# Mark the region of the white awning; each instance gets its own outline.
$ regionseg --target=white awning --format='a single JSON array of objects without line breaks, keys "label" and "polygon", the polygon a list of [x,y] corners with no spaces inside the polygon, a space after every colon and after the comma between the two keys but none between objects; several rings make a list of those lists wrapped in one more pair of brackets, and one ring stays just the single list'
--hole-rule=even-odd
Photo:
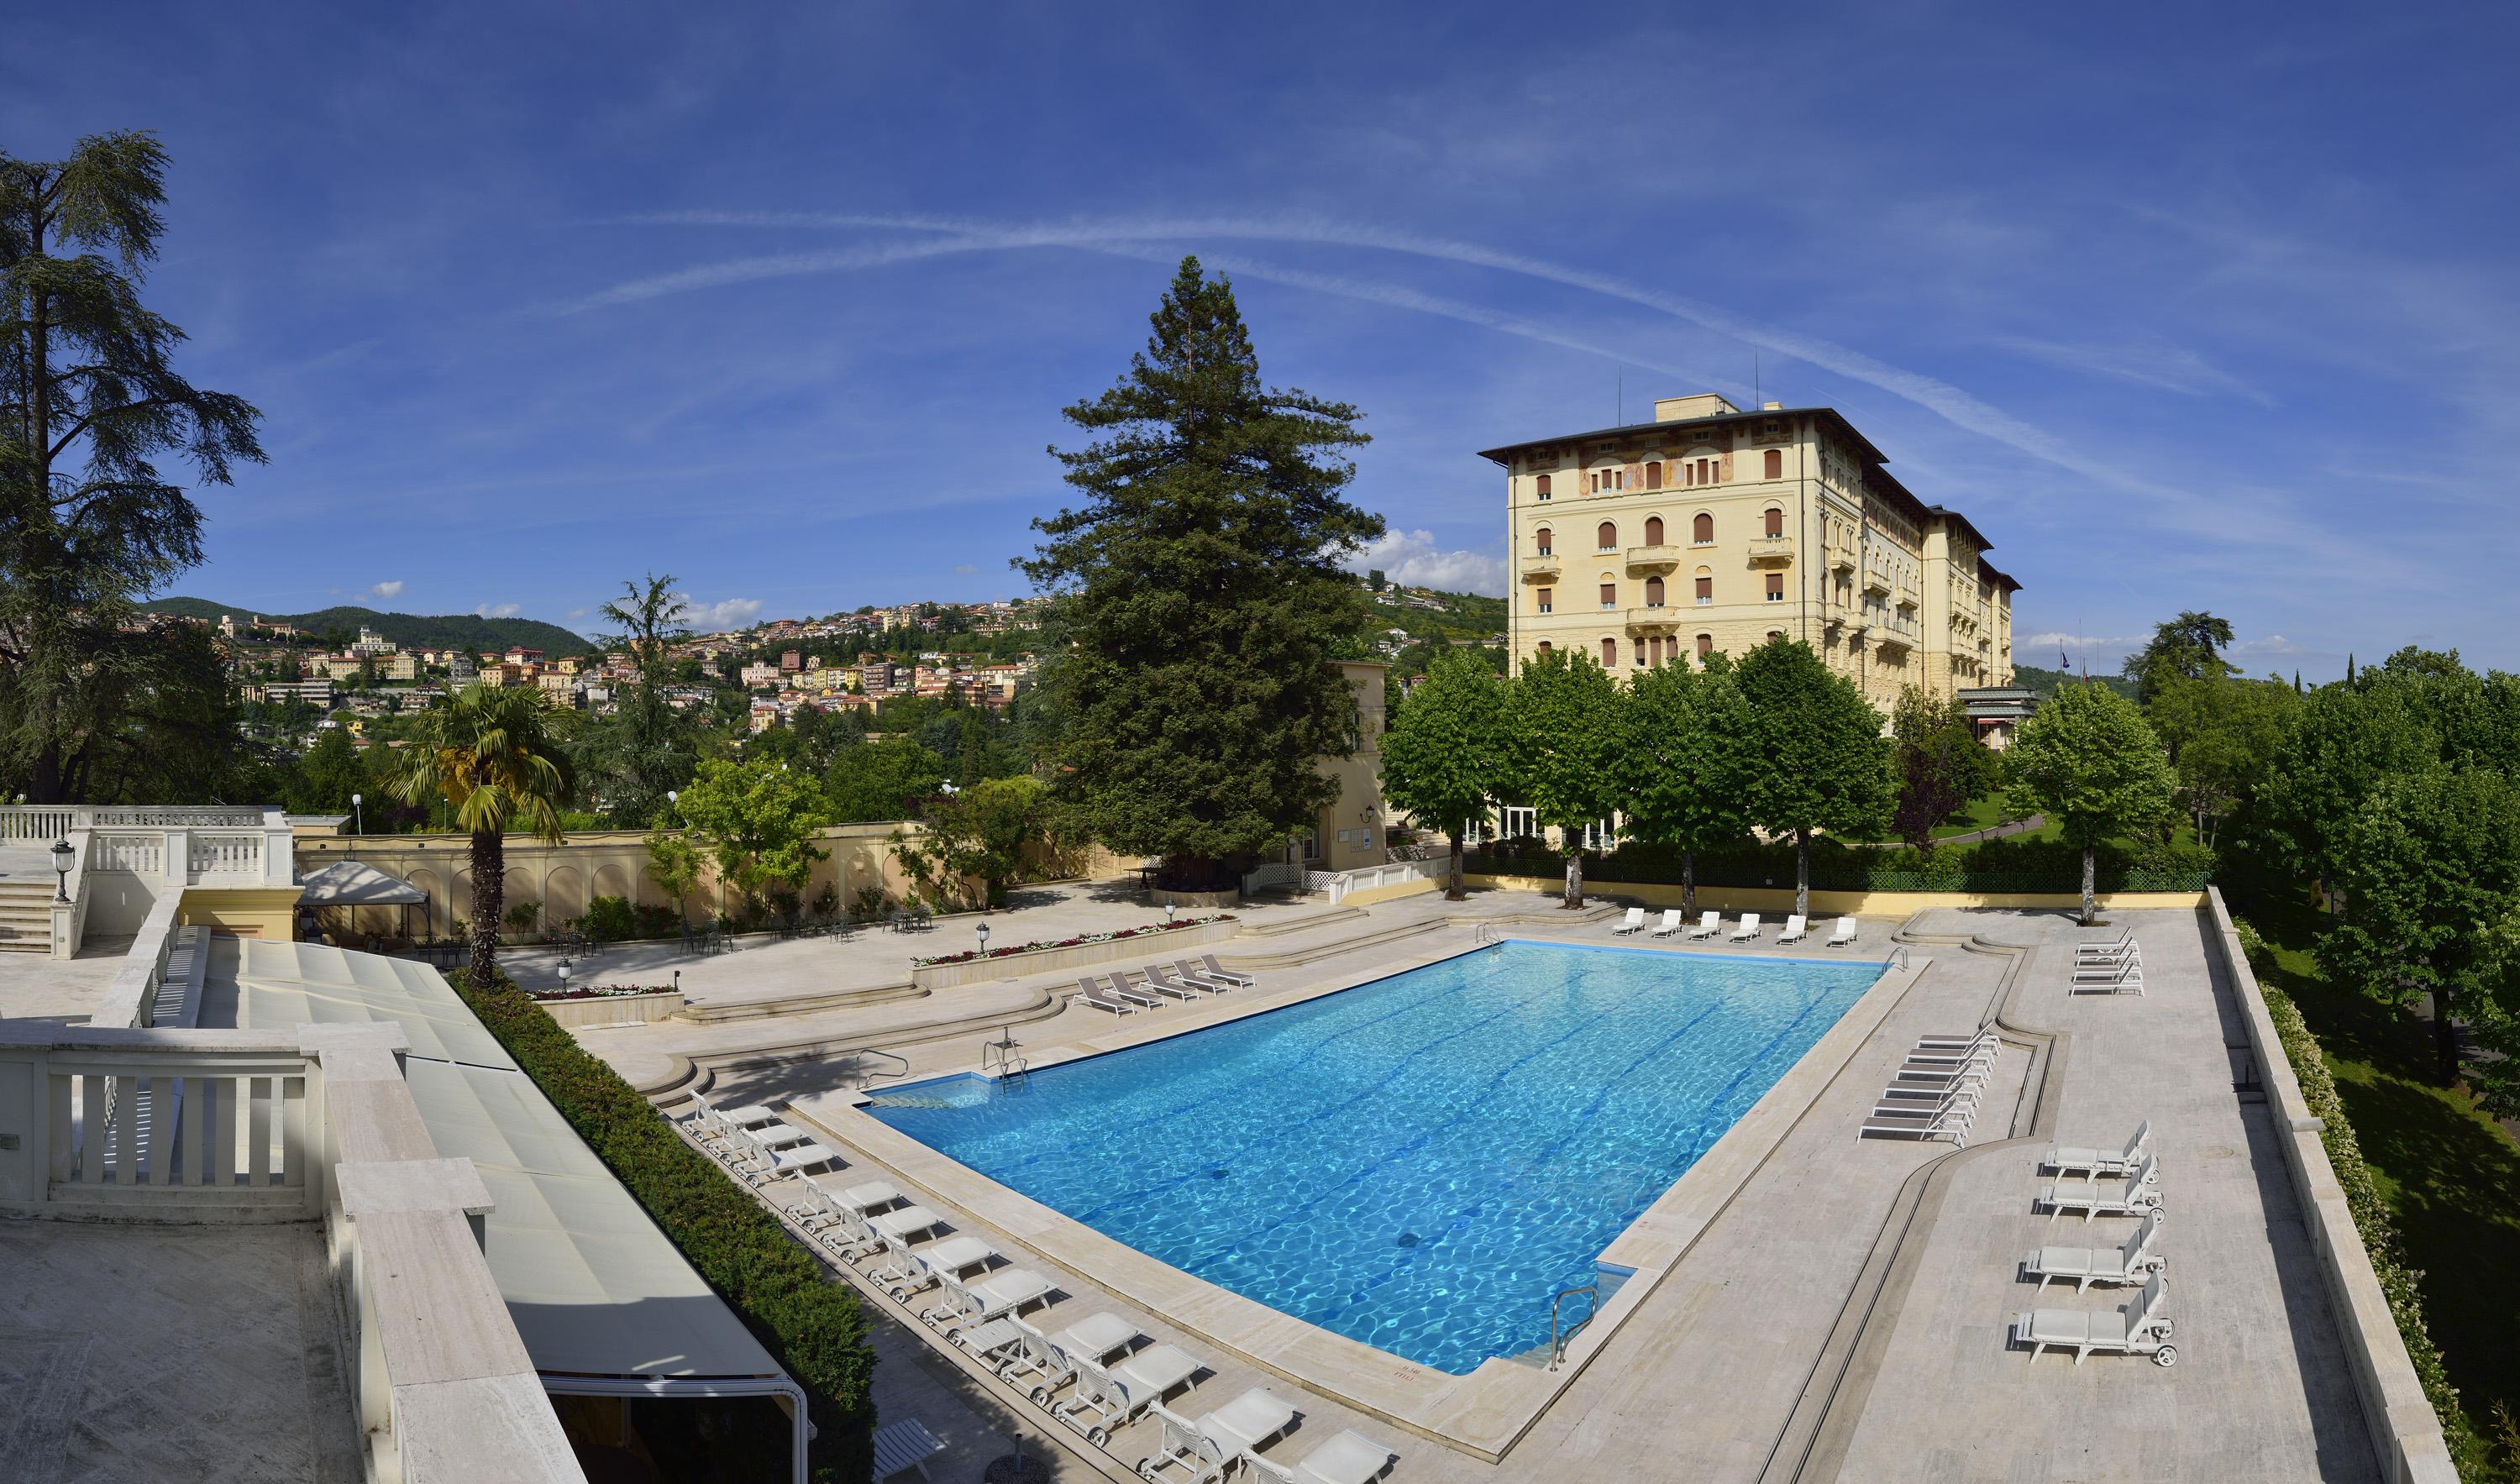
[{"label": "white awning", "polygon": [[329,865],[303,876],[300,905],[308,907],[352,907],[420,905],[428,902],[427,893],[376,868],[349,859]]}]

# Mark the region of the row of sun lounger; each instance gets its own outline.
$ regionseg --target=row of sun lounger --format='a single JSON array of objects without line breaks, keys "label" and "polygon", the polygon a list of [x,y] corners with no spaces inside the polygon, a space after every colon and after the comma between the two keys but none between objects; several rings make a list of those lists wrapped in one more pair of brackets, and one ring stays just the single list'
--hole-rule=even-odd
[{"label": "row of sun lounger", "polygon": [[2002,1044],[1991,1025],[1968,1036],[1925,1036],[1914,1044],[1859,1133],[1859,1137],[1910,1138],[1924,1141],[1949,1137],[1957,1147],[1965,1147]]},{"label": "row of sun lounger", "polygon": [[[2029,1347],[2034,1361],[2046,1348],[2073,1349],[2077,1365],[2094,1351],[2146,1355],[2165,1368],[2175,1364],[2174,1325],[2167,1313],[2166,1259],[2154,1250],[2163,1220],[2158,1165],[2149,1148],[2150,1127],[2146,1120],[2122,1149],[2051,1147],[2040,1163],[2060,1177],[2044,1189],[2036,1203],[2048,1207],[2051,1221],[2066,1210],[2081,1211],[2087,1223],[2095,1215],[2140,1217],[2138,1228],[2117,1247],[2040,1247],[2023,1257],[2023,1274],[2038,1279],[2042,1292],[2050,1279],[2071,1279],[2080,1294],[2094,1283],[2140,1286],[2140,1292],[2113,1312],[2042,1309],[2014,1313],[2008,1334],[2013,1345]],[[2111,1176],[2123,1184],[2104,1188],[2098,1182]],[[2079,1185],[2065,1179],[2080,1174]]]},{"label": "row of sun lounger", "polygon": [[[1666,937],[1684,933],[1690,940],[1712,939],[1722,933],[1722,917],[1719,911],[1704,911],[1696,926],[1688,926],[1681,910],[1665,909],[1648,935]],[[1733,942],[1757,941],[1762,929],[1762,919],[1759,913],[1744,913],[1728,940]],[[1786,918],[1777,941],[1781,944],[1799,941],[1809,935],[1810,929],[1806,915],[1794,914]],[[1825,944],[1831,947],[1850,945],[1858,939],[1858,922],[1853,916],[1839,919]],[[1629,907],[1620,924],[1612,929],[1613,935],[1628,935],[1647,930],[1646,908]]]},{"label": "row of sun lounger", "polygon": [[2116,940],[2105,942],[2085,942],[2077,945],[2076,961],[2070,987],[2072,994],[2114,994],[2131,991],[2139,996],[2144,993],[2140,950],[2128,927]]},{"label": "row of sun lounger", "polygon": [[1257,986],[1255,978],[1224,969],[1213,955],[1206,955],[1196,964],[1188,959],[1147,966],[1138,970],[1139,983],[1132,985],[1128,971],[1080,977],[1076,1002],[1120,1015],[1157,1009],[1173,1001],[1187,1001]]}]

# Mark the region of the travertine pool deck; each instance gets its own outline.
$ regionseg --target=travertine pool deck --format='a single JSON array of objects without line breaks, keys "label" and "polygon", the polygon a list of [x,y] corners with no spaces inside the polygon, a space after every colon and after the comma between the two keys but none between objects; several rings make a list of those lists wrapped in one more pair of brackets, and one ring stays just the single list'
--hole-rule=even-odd
[{"label": "travertine pool deck", "polygon": [[[2127,913],[2145,953],[2148,996],[2069,997],[2062,987],[2080,932],[2063,914],[1927,913],[1909,924],[1923,970],[1807,1099],[1657,1284],[1619,1296],[1634,1309],[1615,1331],[1578,1341],[1580,1370],[1492,1464],[1437,1439],[1445,1429],[1390,1403],[1418,1368],[1365,1350],[1343,1389],[1321,1367],[1342,1357],[1282,1315],[1274,1333],[1250,1330],[1185,1274],[1173,1288],[1102,1280],[1108,1257],[980,1188],[994,1184],[895,1148],[897,1182],[965,1230],[1058,1282],[1060,1301],[1028,1317],[1046,1331],[1111,1308],[1214,1366],[1174,1409],[1191,1416],[1264,1383],[1303,1411],[1301,1426],[1266,1454],[1283,1465],[1348,1425],[1398,1450],[1397,1479],[2281,1479],[2371,1477],[2372,1452],[2264,1108],[2238,1093],[2229,987],[2210,966],[2200,913]],[[2050,1287],[2044,1299],[2016,1272],[2023,1252],[2043,1241],[2115,1243],[2132,1224],[2033,1216],[2031,1162],[2048,1142],[2119,1143],[2143,1116],[2153,1118],[2169,1213],[2163,1233],[2182,1364],[2166,1370],[2130,1357],[2041,1358],[2005,1348],[2004,1327],[2016,1308],[2114,1308],[2124,1292]],[[2000,1009],[2016,1032],[1972,1148],[1858,1140],[1853,1132],[1915,1036],[1967,1030]],[[885,1170],[873,1121],[850,1107],[863,1074],[817,1072],[810,1062],[720,1069],[712,1096],[779,1102],[839,1142],[853,1166],[826,1179],[846,1184]],[[1264,972],[1260,996],[1130,1017],[1131,1037],[1391,971],[1465,945],[1468,926],[1339,952],[1313,965]],[[1015,1031],[1036,1060],[1109,1043],[1119,1028],[1096,1012],[1067,1009]],[[897,1047],[919,1076],[977,1062],[980,1031]],[[1143,1423],[1093,1461],[1113,1476],[1151,1449]],[[1562,930],[1517,924],[1516,936],[1622,943],[1597,919]],[[1043,1416],[973,1372],[1012,1424]],[[1484,892],[1470,905],[1484,913],[1529,912],[1533,898]],[[1855,956],[1880,960],[1895,923],[1869,922]],[[1428,897],[1369,909],[1377,922],[1441,909]],[[1472,1396],[1450,1415],[1464,1429],[1499,1429]],[[1239,939],[1217,950],[1228,963],[1279,942]],[[1690,951],[1778,955],[1772,937],[1759,947],[1687,945]]]}]

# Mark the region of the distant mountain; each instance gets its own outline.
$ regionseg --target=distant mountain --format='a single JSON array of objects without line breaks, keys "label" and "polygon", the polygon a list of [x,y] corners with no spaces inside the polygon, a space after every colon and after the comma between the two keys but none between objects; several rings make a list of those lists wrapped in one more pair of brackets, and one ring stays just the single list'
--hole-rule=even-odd
[{"label": "distant mountain", "polygon": [[1508,630],[1507,607],[1504,599],[1420,588],[1386,587],[1374,595],[1376,620],[1383,628],[1401,628],[1414,639],[1445,641],[1467,638],[1483,641]]},{"label": "distant mountain", "polygon": [[487,618],[472,614],[418,615],[343,606],[298,614],[276,613],[186,597],[172,597],[143,603],[144,609],[215,621],[222,614],[237,614],[242,621],[255,617],[292,624],[305,634],[354,636],[363,624],[406,650],[454,649],[483,652],[520,646],[541,650],[553,656],[590,652],[596,648],[588,639],[557,625],[517,617]]},{"label": "distant mountain", "polygon": [[[2014,669],[2014,685],[2033,691],[2042,700],[2052,696],[2060,684],[2070,680],[2079,681],[2082,677],[2064,672],[2016,662]],[[2089,677],[2132,699],[2137,697],[2138,688],[2132,679],[2119,674],[2101,673]]]}]

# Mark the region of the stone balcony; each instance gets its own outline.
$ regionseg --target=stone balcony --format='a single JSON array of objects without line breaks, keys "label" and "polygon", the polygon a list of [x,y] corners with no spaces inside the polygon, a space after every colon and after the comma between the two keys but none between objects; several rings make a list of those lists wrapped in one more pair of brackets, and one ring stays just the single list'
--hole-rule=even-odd
[{"label": "stone balcony", "polygon": [[1682,559],[1682,549],[1668,544],[1655,544],[1628,548],[1625,557],[1626,569],[1632,574],[1667,571],[1677,566]]},{"label": "stone balcony", "polygon": [[1754,567],[1789,565],[1793,559],[1793,539],[1785,536],[1763,536],[1750,540],[1748,554],[1749,564]]},{"label": "stone balcony", "polygon": [[1537,553],[1523,559],[1521,570],[1522,581],[1538,583],[1553,581],[1559,577],[1562,569],[1559,558],[1552,551]]}]

